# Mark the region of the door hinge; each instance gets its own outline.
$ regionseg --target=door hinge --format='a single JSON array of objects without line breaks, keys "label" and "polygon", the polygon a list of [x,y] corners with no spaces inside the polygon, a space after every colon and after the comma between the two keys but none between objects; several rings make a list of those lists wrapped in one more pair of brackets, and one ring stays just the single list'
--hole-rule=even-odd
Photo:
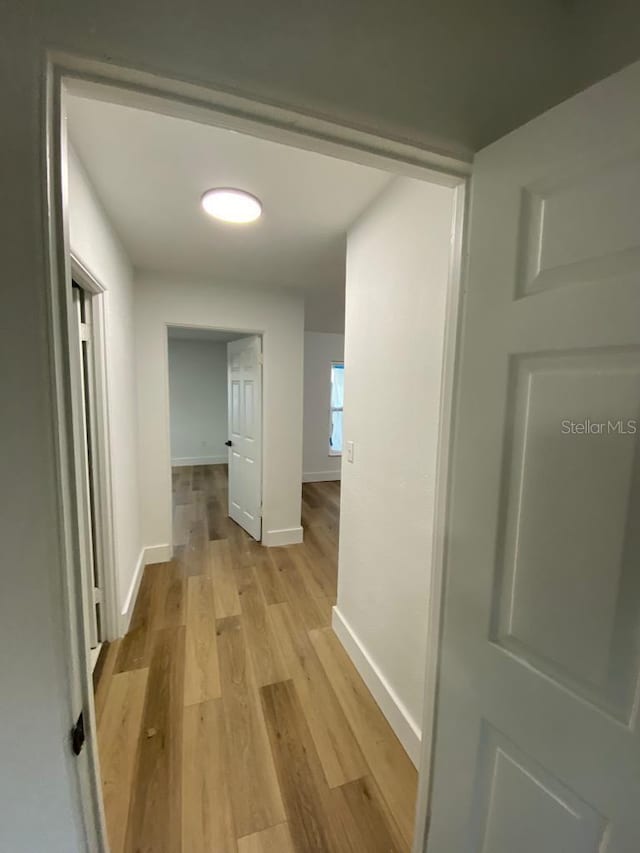
[{"label": "door hinge", "polygon": [[82,711],[71,731],[70,735],[72,752],[75,756],[79,756],[81,752],[85,742],[84,716]]},{"label": "door hinge", "polygon": [[258,354],[258,363],[259,365],[263,365],[264,364],[263,353],[261,352],[259,353]]}]

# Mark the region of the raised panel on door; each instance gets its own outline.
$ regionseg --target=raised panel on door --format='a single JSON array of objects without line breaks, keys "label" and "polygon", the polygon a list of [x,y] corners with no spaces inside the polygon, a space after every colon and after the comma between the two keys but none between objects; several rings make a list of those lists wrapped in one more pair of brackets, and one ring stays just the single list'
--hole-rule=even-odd
[{"label": "raised panel on door", "polygon": [[469,849],[481,853],[580,853],[598,853],[607,828],[607,821],[590,806],[578,798],[557,779],[553,777],[490,726],[486,725],[482,727],[477,768],[476,786],[477,799],[473,806]]},{"label": "raised panel on door", "polygon": [[[518,295],[530,295],[540,290],[577,282],[616,276],[636,269],[640,256],[640,154],[635,150],[600,164],[596,170],[578,168],[555,178],[535,181],[522,188],[520,248],[520,267],[518,279]],[[608,211],[605,219],[601,214],[602,210]]]},{"label": "raised panel on door", "polygon": [[231,436],[239,437],[242,433],[242,417],[241,396],[242,390],[240,378],[231,378],[230,406],[231,420]]},{"label": "raised panel on door", "polygon": [[241,395],[242,391],[242,384],[239,367],[236,360],[230,358],[229,369],[230,373],[229,386],[229,417],[231,445],[229,449],[229,514],[233,519],[241,514],[242,492],[242,459],[241,455],[242,417]]},{"label": "raised panel on door", "polygon": [[250,448],[255,445],[257,432],[255,420],[254,403],[255,384],[253,380],[246,380],[243,385],[243,394],[244,398],[243,402],[244,416],[244,437],[247,443],[246,448],[247,452],[250,452]]},{"label": "raised panel on door", "polygon": [[640,395],[640,351],[525,356],[514,358],[507,410],[502,521],[498,534],[499,560],[493,623],[493,638],[566,687],[575,690],[622,720],[629,720],[635,696],[640,649],[636,636],[640,613],[640,576],[634,558],[638,552],[634,529],[638,517],[640,493],[636,428]]}]

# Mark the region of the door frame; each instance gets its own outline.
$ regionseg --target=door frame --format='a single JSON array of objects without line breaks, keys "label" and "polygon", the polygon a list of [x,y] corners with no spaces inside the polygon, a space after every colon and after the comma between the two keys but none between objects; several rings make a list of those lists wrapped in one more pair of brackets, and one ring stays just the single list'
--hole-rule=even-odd
[{"label": "door frame", "polygon": [[[449,265],[443,348],[442,381],[434,490],[435,497],[432,549],[432,570],[429,582],[428,610],[427,652],[423,708],[421,749],[416,806],[416,817],[412,853],[426,852],[430,819],[433,782],[434,753],[437,719],[437,704],[442,642],[444,599],[446,583],[451,483],[452,444],[454,432],[463,318],[463,284],[466,273],[466,252],[468,228],[469,197],[468,181],[455,192],[450,261]],[[424,737],[425,732],[429,733],[429,738]]]},{"label": "door frame", "polygon": [[113,498],[111,476],[111,446],[110,442],[108,377],[106,357],[107,322],[104,302],[106,288],[71,250],[71,277],[91,296],[93,361],[94,365],[94,404],[96,445],[94,449],[95,475],[96,554],[99,565],[99,573],[104,582],[102,608],[104,619],[102,632],[106,641],[111,642],[119,637],[118,591],[116,569],[113,515]]},{"label": "door frame", "polygon": [[[87,625],[78,588],[80,547],[74,509],[77,505],[68,353],[70,294],[65,293],[71,277],[67,180],[67,139],[64,115],[64,94],[70,89],[88,96],[213,125],[384,170],[398,176],[410,177],[452,187],[455,195],[447,300],[434,523],[434,536],[428,606],[429,610],[425,699],[422,732],[430,735],[422,741],[413,853],[423,853],[427,836],[436,705],[440,663],[442,599],[445,585],[451,444],[460,342],[462,281],[467,215],[468,183],[472,164],[435,151],[238,95],[58,51],[48,51],[45,63],[45,136],[42,153],[46,177],[43,205],[48,253],[47,314],[51,370],[50,386],[56,442],[58,516],[62,539],[61,560],[65,598],[68,653],[65,664],[68,677],[71,727],[78,706],[84,709],[89,733],[95,733],[93,689],[88,670]],[[88,851],[108,853],[96,738],[87,738],[88,763],[76,762],[78,792]]]}]

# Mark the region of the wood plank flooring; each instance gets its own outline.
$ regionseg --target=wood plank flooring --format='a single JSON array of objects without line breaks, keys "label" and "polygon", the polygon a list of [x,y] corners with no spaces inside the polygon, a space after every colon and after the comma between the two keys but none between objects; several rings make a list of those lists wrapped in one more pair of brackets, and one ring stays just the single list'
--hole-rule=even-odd
[{"label": "wood plank flooring", "polygon": [[227,470],[221,465],[173,470],[174,560],[145,568],[128,635],[110,647],[96,687],[98,736],[110,853],[404,853],[410,849],[418,774],[330,627],[331,609],[336,597],[340,483],[319,483],[303,485],[304,545],[265,549],[227,518]]}]

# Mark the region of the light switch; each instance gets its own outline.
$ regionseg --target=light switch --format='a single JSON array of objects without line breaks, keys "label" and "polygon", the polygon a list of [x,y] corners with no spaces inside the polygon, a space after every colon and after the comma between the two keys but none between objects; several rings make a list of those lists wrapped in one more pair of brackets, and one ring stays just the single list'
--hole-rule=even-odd
[{"label": "light switch", "polygon": [[354,462],[354,441],[347,441],[347,462],[352,463]]}]

